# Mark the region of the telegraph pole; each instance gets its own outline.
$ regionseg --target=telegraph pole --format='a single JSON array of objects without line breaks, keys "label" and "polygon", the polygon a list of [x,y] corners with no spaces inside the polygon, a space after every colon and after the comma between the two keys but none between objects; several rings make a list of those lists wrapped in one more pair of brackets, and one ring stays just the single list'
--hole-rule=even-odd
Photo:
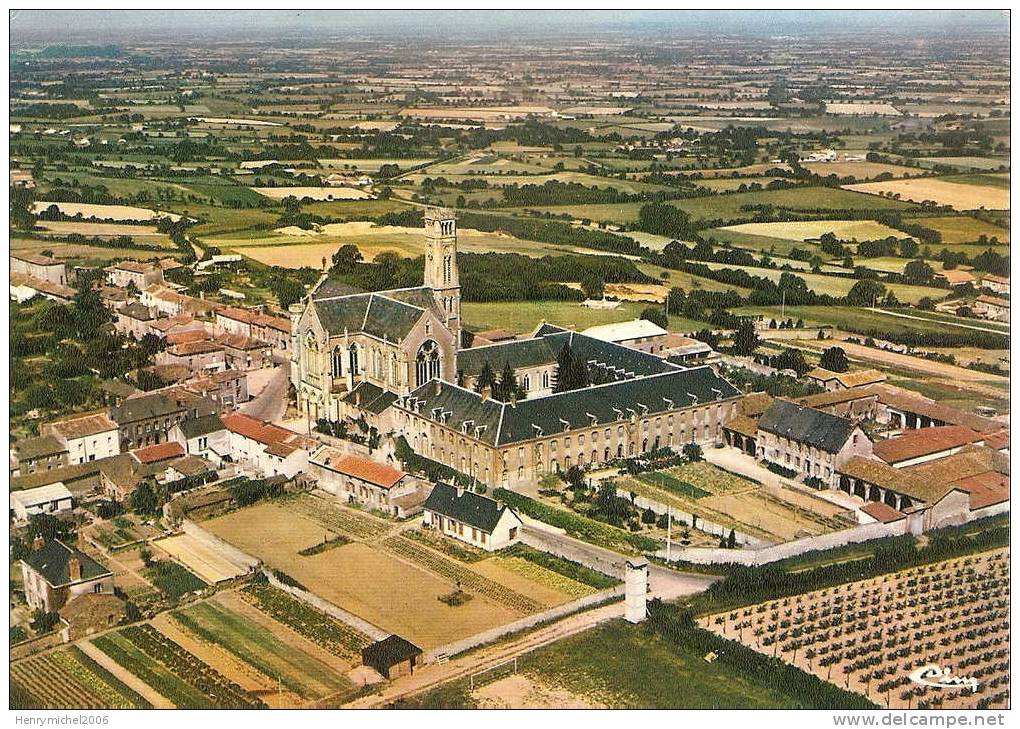
[{"label": "telegraph pole", "polygon": [[671,562],[671,527],[672,523],[671,506],[667,506],[667,538],[666,542],[667,546],[667,562]]}]

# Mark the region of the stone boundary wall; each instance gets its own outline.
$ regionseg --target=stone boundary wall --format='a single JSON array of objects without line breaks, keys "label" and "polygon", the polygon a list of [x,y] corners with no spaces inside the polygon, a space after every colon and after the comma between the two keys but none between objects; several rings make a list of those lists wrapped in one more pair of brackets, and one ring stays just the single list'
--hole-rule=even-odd
[{"label": "stone boundary wall", "polygon": [[[817,536],[792,541],[759,549],[732,550],[713,548],[673,548],[672,557],[674,561],[685,561],[700,564],[721,564],[728,563],[749,566],[759,566],[816,550],[823,550],[884,537],[904,535],[910,532],[907,520],[901,520],[890,524],[876,523],[858,525],[852,528]],[[665,551],[661,550],[657,556],[665,558]]]},{"label": "stone boundary wall", "polygon": [[423,656],[423,663],[434,663],[440,658],[451,657],[475,647],[492,642],[504,636],[545,623],[624,596],[625,585],[619,585],[524,618],[436,648],[429,651]]}]

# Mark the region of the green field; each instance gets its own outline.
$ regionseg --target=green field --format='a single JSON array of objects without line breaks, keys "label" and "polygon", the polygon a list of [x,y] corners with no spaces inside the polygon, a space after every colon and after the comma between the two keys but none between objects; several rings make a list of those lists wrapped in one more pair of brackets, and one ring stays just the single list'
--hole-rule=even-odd
[{"label": "green field", "polygon": [[942,242],[948,244],[962,244],[975,243],[982,234],[986,235],[989,239],[995,237],[1002,243],[1008,243],[1010,239],[1008,229],[986,223],[967,216],[947,216],[943,217],[923,217],[915,219],[917,223],[936,230],[942,234]]},{"label": "green field", "polygon": [[[463,302],[462,307],[462,317],[468,329],[475,330],[502,328],[519,334],[530,333],[543,320],[552,324],[581,331],[593,326],[631,320],[639,317],[641,311],[648,305],[641,303],[621,303],[618,308],[611,310],[597,310],[584,308],[577,302],[549,301],[508,301],[504,302]],[[670,317],[670,331],[693,331],[706,327],[706,323],[677,317]]]},{"label": "green field", "polygon": [[[705,660],[703,647],[676,644],[647,629],[617,620],[556,642],[519,658],[519,672],[542,686],[568,692],[578,699],[596,705],[636,709],[769,709],[820,708],[824,699],[819,696],[813,702],[795,694],[795,689],[813,685],[816,680],[803,673],[801,687],[795,687],[777,673],[770,676],[768,661],[756,661],[755,670],[749,674],[745,667],[728,663],[725,657],[710,663]],[[413,707],[432,708],[460,708],[477,705],[465,681],[438,688],[408,704]],[[859,705],[860,697],[837,690],[826,694],[846,707]],[[710,641],[722,651],[728,643],[721,641]]]},{"label": "green field", "polygon": [[282,684],[299,696],[307,699],[320,698],[350,687],[350,681],[313,657],[290,645],[282,639],[216,602],[204,602],[173,612],[173,617],[189,630],[204,640],[220,646],[269,677],[278,677]]},{"label": "green field", "polygon": [[[910,309],[903,312],[919,319],[909,319],[867,309],[852,307],[803,306],[786,306],[785,311],[787,318],[801,319],[809,326],[832,326],[851,332],[874,330],[888,336],[894,336],[898,334],[923,332],[944,333],[948,331],[965,333],[969,330],[963,325],[996,330],[1008,335],[1009,327],[1000,324]],[[777,307],[742,307],[733,312],[741,315],[774,317],[778,312]]]}]

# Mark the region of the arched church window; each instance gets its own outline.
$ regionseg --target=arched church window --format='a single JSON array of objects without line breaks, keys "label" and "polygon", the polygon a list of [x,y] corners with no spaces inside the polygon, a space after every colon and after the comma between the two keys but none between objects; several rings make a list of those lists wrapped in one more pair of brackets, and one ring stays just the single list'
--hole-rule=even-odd
[{"label": "arched church window", "polygon": [[439,378],[440,374],[440,354],[438,346],[433,340],[427,340],[421,346],[418,351],[416,358],[416,387],[420,387],[431,380]]},{"label": "arched church window", "polygon": [[390,368],[389,379],[391,384],[396,385],[398,378],[398,369],[397,358],[395,353],[391,353],[390,358]]},{"label": "arched church window", "polygon": [[444,284],[449,284],[451,280],[452,270],[452,256],[448,255],[444,256],[443,273],[443,280]]},{"label": "arched church window", "polygon": [[530,392],[531,388],[530,385],[530,375],[526,374],[523,377],[523,388],[525,392]]},{"label": "arched church window", "polygon": [[359,357],[356,344],[351,344],[349,348],[349,370],[352,376],[356,376],[359,371]]},{"label": "arched church window", "polygon": [[343,364],[344,354],[343,349],[339,346],[334,348],[331,357],[331,374],[333,378],[338,378],[342,376],[343,372]]}]

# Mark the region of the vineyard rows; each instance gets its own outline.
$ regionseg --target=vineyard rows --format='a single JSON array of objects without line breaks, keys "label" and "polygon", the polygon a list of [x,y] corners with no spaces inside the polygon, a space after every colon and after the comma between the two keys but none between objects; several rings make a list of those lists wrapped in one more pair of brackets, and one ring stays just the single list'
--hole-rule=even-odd
[{"label": "vineyard rows", "polygon": [[32,699],[32,706],[27,708],[58,709],[104,709],[151,708],[149,704],[132,692],[123,692],[114,687],[104,676],[104,671],[76,649],[70,649],[31,657],[11,665],[10,673],[13,684],[24,694]]}]

